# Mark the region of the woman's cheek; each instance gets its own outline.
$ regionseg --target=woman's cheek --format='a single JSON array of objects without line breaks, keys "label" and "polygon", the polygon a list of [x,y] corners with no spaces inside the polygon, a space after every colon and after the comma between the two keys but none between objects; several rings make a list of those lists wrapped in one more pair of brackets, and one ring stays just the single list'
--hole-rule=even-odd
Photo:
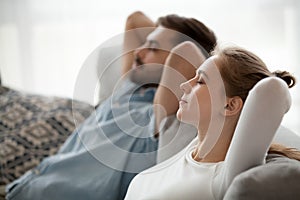
[{"label": "woman's cheek", "polygon": [[194,96],[191,100],[190,104],[189,105],[189,109],[191,112],[190,111],[191,117],[192,115],[194,119],[195,118],[199,116],[200,108],[200,102],[198,98],[196,97],[198,96]]}]

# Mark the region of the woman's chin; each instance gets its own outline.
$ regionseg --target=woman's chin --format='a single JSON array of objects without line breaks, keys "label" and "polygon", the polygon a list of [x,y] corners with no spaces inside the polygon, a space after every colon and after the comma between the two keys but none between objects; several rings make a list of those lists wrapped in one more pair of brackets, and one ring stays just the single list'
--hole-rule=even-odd
[{"label": "woman's chin", "polygon": [[179,108],[176,114],[177,119],[180,121],[182,121],[182,114],[180,110],[180,108]]},{"label": "woman's chin", "polygon": [[176,114],[177,119],[182,122],[188,124],[189,124],[197,128],[198,124],[197,125],[197,121],[191,120],[191,118],[187,116],[184,116],[180,109],[181,108],[179,108]]},{"label": "woman's chin", "polygon": [[188,120],[187,121],[186,116],[185,118],[181,111],[179,107],[179,109],[176,114],[177,119],[180,121],[184,123],[190,124]]}]

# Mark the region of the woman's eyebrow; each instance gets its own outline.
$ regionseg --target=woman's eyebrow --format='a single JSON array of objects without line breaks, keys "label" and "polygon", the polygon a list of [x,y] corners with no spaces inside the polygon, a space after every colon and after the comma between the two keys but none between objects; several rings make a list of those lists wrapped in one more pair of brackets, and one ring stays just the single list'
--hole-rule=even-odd
[{"label": "woman's eyebrow", "polygon": [[205,79],[209,79],[205,71],[204,71],[200,69],[197,70],[197,75],[200,75],[198,76],[203,75],[207,78]]}]

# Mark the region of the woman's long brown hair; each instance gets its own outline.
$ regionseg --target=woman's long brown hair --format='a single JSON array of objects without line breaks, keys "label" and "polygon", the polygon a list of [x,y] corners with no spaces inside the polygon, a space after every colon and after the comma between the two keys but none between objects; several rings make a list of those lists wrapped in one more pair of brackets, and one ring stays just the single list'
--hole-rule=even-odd
[{"label": "woman's long brown hair", "polygon": [[[224,82],[227,97],[240,96],[243,101],[245,101],[247,97],[249,92],[254,86],[258,82],[263,79],[267,77],[275,76],[280,78],[286,82],[289,88],[293,87],[296,82],[295,78],[289,72],[285,71],[280,71],[270,72],[264,62],[258,57],[254,54],[244,49],[236,47],[232,47],[217,50],[212,54],[218,54],[217,62],[219,62],[221,67],[220,72]],[[300,151],[294,148],[290,148],[279,144],[271,144],[268,153],[273,153],[282,155],[292,159],[300,160]]]}]

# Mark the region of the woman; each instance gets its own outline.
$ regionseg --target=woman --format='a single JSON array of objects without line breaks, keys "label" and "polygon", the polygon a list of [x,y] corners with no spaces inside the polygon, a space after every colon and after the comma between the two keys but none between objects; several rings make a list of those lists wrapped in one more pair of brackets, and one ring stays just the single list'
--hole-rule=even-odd
[{"label": "woman", "polygon": [[[198,129],[198,137],[194,140],[182,151],[164,162],[141,173],[131,182],[125,199],[222,199],[227,189],[236,175],[250,168],[264,163],[264,159],[274,135],[291,103],[291,98],[287,88],[294,87],[295,79],[287,72],[279,72],[271,73],[263,62],[254,54],[246,50],[235,47],[231,47],[215,51],[213,56],[204,62],[199,68],[195,77],[180,85],[184,93],[181,99],[179,108],[177,112],[177,117],[180,121],[191,124]],[[277,146],[271,151],[283,154],[293,154],[296,159],[300,158],[298,152],[287,152],[285,148],[280,150]]]}]

